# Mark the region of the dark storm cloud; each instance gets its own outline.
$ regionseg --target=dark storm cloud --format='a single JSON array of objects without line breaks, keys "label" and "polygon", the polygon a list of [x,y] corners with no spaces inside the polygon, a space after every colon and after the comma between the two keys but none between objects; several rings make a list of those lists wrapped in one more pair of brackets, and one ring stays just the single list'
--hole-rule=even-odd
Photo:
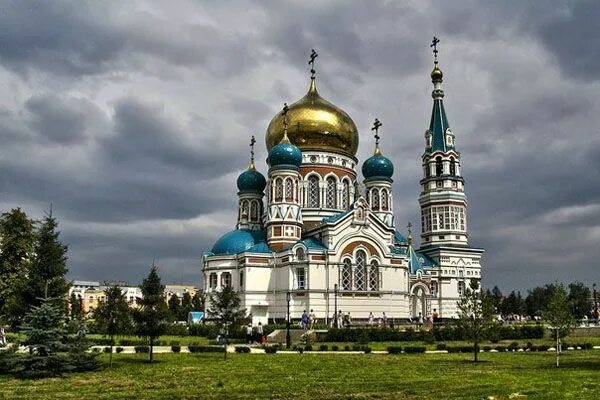
[{"label": "dark storm cloud", "polygon": [[360,161],[371,155],[374,143],[368,127],[375,116],[383,120],[382,149],[395,163],[394,188],[397,227],[404,232],[407,221],[418,222],[420,160],[431,107],[431,54],[428,44],[434,33],[442,38],[441,55],[448,116],[457,138],[467,184],[471,244],[484,247],[484,284],[519,289],[556,280],[598,280],[598,272],[590,267],[598,258],[600,190],[596,173],[600,168],[596,66],[600,56],[592,39],[599,7],[592,1],[475,2],[471,0],[429,3],[337,1],[235,2],[121,2],[117,3],[24,1],[4,4],[0,16],[0,79],[3,95],[0,101],[0,137],[4,151],[0,153],[0,202],[7,207],[22,205],[36,217],[52,202],[70,249],[71,276],[83,279],[124,279],[138,283],[155,257],[165,280],[199,282],[201,253],[235,225],[235,177],[248,163],[248,136],[257,135],[257,167],[265,172],[262,132],[284,101],[291,102],[305,94],[308,82],[307,55],[315,47],[320,93],[352,115],[361,132]]}]

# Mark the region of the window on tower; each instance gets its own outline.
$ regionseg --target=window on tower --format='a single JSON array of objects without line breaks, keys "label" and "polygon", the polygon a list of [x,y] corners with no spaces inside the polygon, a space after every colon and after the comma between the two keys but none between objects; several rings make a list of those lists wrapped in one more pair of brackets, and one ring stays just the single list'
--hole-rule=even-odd
[{"label": "window on tower", "polygon": [[437,158],[436,156],[436,176],[441,176],[443,173],[443,166],[442,159],[439,155]]},{"label": "window on tower", "polygon": [[327,181],[326,192],[326,208],[334,209],[337,208],[337,188],[336,179],[332,177],[328,177],[326,183]]},{"label": "window on tower", "polygon": [[215,273],[211,273],[209,276],[209,288],[212,289],[216,289],[217,287],[217,274]]},{"label": "window on tower", "polygon": [[231,273],[227,272],[223,272],[221,276],[221,285],[223,288],[230,287],[231,285]]},{"label": "window on tower", "polygon": [[350,185],[347,179],[344,179],[343,183],[342,184],[342,194],[341,198],[342,202],[342,206],[341,208],[346,211],[349,207],[350,201]]},{"label": "window on tower", "polygon": [[388,211],[388,193],[387,189],[383,189],[381,193],[381,207],[382,211]]},{"label": "window on tower", "polygon": [[293,201],[293,183],[291,178],[287,178],[285,181],[285,195],[286,201]]},{"label": "window on tower", "polygon": [[437,297],[438,291],[438,283],[436,281],[432,281],[430,287],[431,291],[431,295],[435,297]]},{"label": "window on tower", "polygon": [[259,212],[258,207],[259,209],[258,202],[254,201],[251,204],[251,209],[250,207],[251,212],[250,213],[250,217],[251,221],[258,221],[259,218],[258,217]]},{"label": "window on tower", "polygon": [[308,207],[313,208],[318,208],[320,204],[319,197],[319,181],[318,177],[313,175],[308,178]]},{"label": "window on tower", "polygon": [[275,201],[282,201],[283,199],[283,182],[281,178],[277,178],[275,181],[276,192],[275,195]]},{"label": "window on tower", "polygon": [[455,176],[456,176],[456,163],[454,158],[452,156],[450,159],[450,175]]},{"label": "window on tower", "polygon": [[371,200],[371,208],[374,210],[379,210],[379,193],[377,189],[373,189],[372,191]]},{"label": "window on tower", "polygon": [[302,290],[306,289],[306,272],[305,268],[297,268],[296,271],[297,284],[297,288],[298,290]]},{"label": "window on tower", "polygon": [[369,271],[369,290],[374,291],[378,291],[379,289],[379,269],[378,262],[374,259],[371,263]]},{"label": "window on tower", "polygon": [[457,285],[457,289],[458,293],[459,296],[463,296],[465,291],[465,282],[463,281],[459,281]]}]

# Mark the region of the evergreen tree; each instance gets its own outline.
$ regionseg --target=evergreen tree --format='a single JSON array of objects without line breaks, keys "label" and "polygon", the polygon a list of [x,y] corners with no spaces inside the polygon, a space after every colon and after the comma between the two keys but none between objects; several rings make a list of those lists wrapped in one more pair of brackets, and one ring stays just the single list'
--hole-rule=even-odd
[{"label": "evergreen tree", "polygon": [[[210,299],[210,306],[208,313],[212,319],[214,319],[224,335],[224,345],[227,346],[227,340],[229,329],[233,330],[240,329],[246,322],[246,309],[241,309],[241,300],[238,294],[229,285],[222,290],[211,294]],[[225,359],[227,352],[225,347],[225,349]]]},{"label": "evergreen tree", "polygon": [[106,290],[106,300],[100,303],[98,307],[94,310],[94,318],[100,330],[110,337],[110,348],[111,348],[109,365],[112,366],[112,357],[114,342],[114,338],[117,334],[121,334],[127,331],[130,321],[129,307],[126,298],[125,293],[117,286],[112,286]]},{"label": "evergreen tree", "polygon": [[168,316],[168,310],[167,305],[163,297],[164,289],[157,271],[156,267],[152,266],[149,275],[145,278],[140,286],[142,293],[142,298],[138,300],[138,309],[134,310],[133,316],[136,323],[136,331],[139,336],[148,338],[150,341],[150,351],[149,356],[150,364],[153,360],[153,348],[155,340],[163,334],[166,328],[165,323]]},{"label": "evergreen tree", "polygon": [[62,244],[59,239],[60,232],[57,229],[58,223],[50,211],[42,221],[37,232],[35,248],[35,256],[32,261],[27,283],[27,292],[23,294],[22,301],[29,305],[39,305],[40,299],[45,298],[57,299],[62,306],[64,306],[64,300],[71,284],[65,279],[68,269],[66,264],[67,260],[67,246]]},{"label": "evergreen tree", "polygon": [[474,362],[478,362],[479,344],[486,336],[494,325],[493,310],[492,300],[480,291],[478,282],[472,279],[468,288],[465,289],[465,293],[458,303],[458,324],[463,330],[474,346]]},{"label": "evergreen tree", "polygon": [[83,303],[81,298],[77,297],[75,293],[72,293],[69,300],[69,316],[72,321],[79,321],[83,319]]},{"label": "evergreen tree", "polygon": [[193,311],[192,299],[191,295],[187,292],[185,292],[182,297],[180,314],[178,318],[178,319],[183,321],[187,321],[189,313],[189,312]]},{"label": "evergreen tree", "polygon": [[536,287],[528,291],[528,295],[524,302],[526,302],[527,314],[532,317],[535,316],[540,316],[554,294],[556,287],[554,284],[548,284],[542,287]]},{"label": "evergreen tree", "polygon": [[494,286],[491,293],[491,297],[495,310],[499,313],[501,313],[502,307],[503,296],[501,291],[500,290],[497,286]]},{"label": "evergreen tree", "polygon": [[169,315],[170,313],[169,318],[171,321],[176,321],[180,319],[182,307],[179,299],[177,295],[173,294],[169,299],[168,301]]},{"label": "evergreen tree", "polygon": [[556,367],[559,367],[560,345],[561,339],[569,334],[575,325],[575,320],[571,312],[569,303],[566,291],[562,285],[555,286],[555,289],[543,313],[543,318],[550,326],[556,341]]},{"label": "evergreen tree", "polygon": [[27,275],[31,261],[34,245],[34,223],[19,207],[0,215],[0,316],[4,316],[14,324],[22,319],[22,317],[28,310],[26,306],[22,306],[18,295],[25,285]]}]

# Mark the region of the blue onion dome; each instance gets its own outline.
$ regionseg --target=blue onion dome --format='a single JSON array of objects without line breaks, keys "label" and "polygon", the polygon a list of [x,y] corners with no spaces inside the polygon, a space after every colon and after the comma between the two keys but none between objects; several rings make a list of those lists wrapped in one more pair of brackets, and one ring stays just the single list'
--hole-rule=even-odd
[{"label": "blue onion dome", "polygon": [[376,154],[371,157],[364,162],[362,168],[362,172],[365,179],[378,179],[390,180],[392,176],[394,171],[394,167],[391,161],[380,153],[376,151]]},{"label": "blue onion dome", "polygon": [[298,169],[302,162],[302,155],[301,150],[289,141],[285,135],[281,142],[275,146],[271,148],[267,161],[270,167],[286,167],[294,169]]},{"label": "blue onion dome", "polygon": [[212,249],[212,253],[216,255],[235,254],[248,250],[257,244],[266,241],[266,231],[262,230],[252,230],[240,229],[231,231],[225,234],[217,240]]},{"label": "blue onion dome", "polygon": [[244,192],[263,193],[266,186],[266,180],[264,176],[259,172],[255,168],[251,167],[239,175],[237,179],[237,187],[240,192]]}]

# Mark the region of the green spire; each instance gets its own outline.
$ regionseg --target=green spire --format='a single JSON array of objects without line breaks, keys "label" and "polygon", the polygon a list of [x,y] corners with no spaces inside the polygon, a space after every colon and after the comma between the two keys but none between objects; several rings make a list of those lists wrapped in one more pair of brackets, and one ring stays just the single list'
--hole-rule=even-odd
[{"label": "green spire", "polygon": [[437,46],[440,41],[435,35],[430,46],[433,48],[434,60],[434,68],[431,74],[432,83],[434,84],[434,89],[432,93],[432,97],[434,101],[430,124],[429,128],[429,132],[432,136],[430,152],[441,151],[447,151],[450,149],[454,149],[453,140],[450,141],[450,145],[446,139],[446,134],[449,126],[443,102],[444,92],[441,87],[443,80],[443,73],[439,67],[439,63],[437,57],[438,51]]}]

